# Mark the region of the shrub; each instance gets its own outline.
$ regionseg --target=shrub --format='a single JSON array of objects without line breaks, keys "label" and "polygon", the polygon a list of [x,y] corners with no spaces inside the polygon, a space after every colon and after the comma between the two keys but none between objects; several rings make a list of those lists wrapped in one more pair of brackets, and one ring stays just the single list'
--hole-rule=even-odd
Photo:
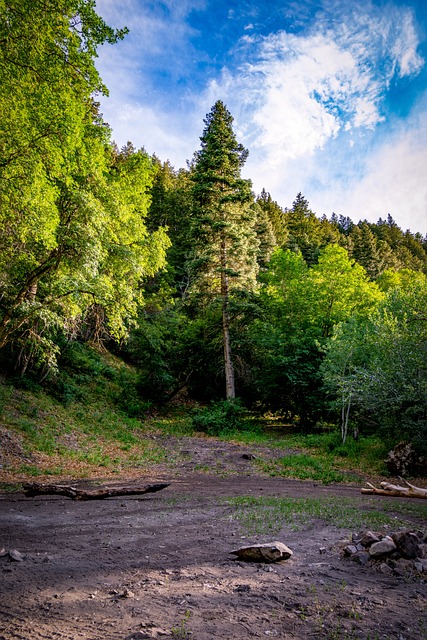
[{"label": "shrub", "polygon": [[212,401],[209,406],[202,409],[196,409],[192,417],[192,425],[195,430],[203,432],[213,436],[222,436],[230,434],[236,431],[241,431],[248,428],[248,422],[244,419],[245,411],[238,399],[230,400]]}]

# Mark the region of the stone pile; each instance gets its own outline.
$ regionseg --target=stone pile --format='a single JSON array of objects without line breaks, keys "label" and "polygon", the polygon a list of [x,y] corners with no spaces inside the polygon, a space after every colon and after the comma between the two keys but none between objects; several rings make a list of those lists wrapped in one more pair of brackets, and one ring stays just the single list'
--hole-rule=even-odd
[{"label": "stone pile", "polygon": [[361,565],[376,566],[383,574],[404,576],[427,573],[427,531],[406,530],[384,535],[367,530],[352,534],[351,543],[346,545],[343,549],[344,556]]}]

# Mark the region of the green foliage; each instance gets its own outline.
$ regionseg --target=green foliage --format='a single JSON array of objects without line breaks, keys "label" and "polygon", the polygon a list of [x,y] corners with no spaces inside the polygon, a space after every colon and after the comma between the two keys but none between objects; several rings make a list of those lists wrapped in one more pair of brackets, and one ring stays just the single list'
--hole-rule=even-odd
[{"label": "green foliage", "polygon": [[224,296],[225,282],[227,294],[234,289],[254,288],[257,269],[258,242],[255,230],[257,216],[252,206],[253,200],[250,181],[241,178],[240,172],[248,154],[247,150],[237,142],[232,126],[233,118],[221,101],[217,101],[205,120],[205,127],[201,140],[201,150],[195,153],[191,176],[193,183],[193,210],[191,220],[191,238],[193,253],[191,257],[191,272],[196,290],[211,292]]},{"label": "green foliage", "polygon": [[427,342],[425,311],[427,303],[427,279],[415,273],[412,279],[407,272],[396,288],[388,288],[387,296],[377,309],[371,312],[367,318],[352,317],[348,322],[337,327],[335,334],[328,347],[327,354],[322,370],[325,387],[334,394],[336,407],[345,405],[350,408],[353,419],[361,429],[368,427],[377,430],[389,441],[409,440],[421,451],[425,451],[427,403],[427,377],[426,364]]},{"label": "green foliage", "polygon": [[387,244],[377,238],[366,221],[353,227],[350,236],[350,254],[366,271],[370,278],[374,280],[387,268],[396,265],[397,261],[395,257]]},{"label": "green foliage", "polygon": [[320,366],[324,356],[324,349],[335,325],[355,314],[365,314],[379,302],[383,295],[377,285],[369,281],[363,268],[348,257],[346,250],[336,245],[330,245],[319,251],[317,263],[308,267],[301,253],[278,249],[273,254],[267,271],[262,276],[263,286],[260,296],[261,307],[258,318],[254,320],[249,329],[253,347],[254,363],[253,383],[250,395],[265,407],[296,419],[302,428],[312,427],[325,411],[325,399],[321,384]]},{"label": "green foliage", "polygon": [[270,194],[264,188],[258,198],[257,196],[256,202],[267,216],[272,226],[273,231],[276,244],[279,246],[283,246],[287,240],[288,234],[285,223],[285,213],[278,203],[273,200]]},{"label": "green foliage", "polygon": [[285,221],[288,237],[284,245],[284,249],[290,249],[295,252],[301,252],[306,263],[310,266],[314,265],[317,261],[320,250],[330,244],[337,243],[340,239],[340,235],[336,228],[329,222],[325,219],[321,220],[309,209],[308,202],[301,193],[298,193],[291,209],[285,211]]},{"label": "green foliage", "polygon": [[20,1],[1,5],[1,43],[3,54],[0,64],[0,221],[2,232],[0,240],[0,280],[2,287],[2,305],[0,311],[0,348],[10,345],[9,355],[19,354],[15,367],[24,374],[29,365],[39,369],[42,378],[55,371],[61,335],[75,335],[83,327],[87,332],[89,316],[95,322],[90,339],[100,340],[108,333],[116,339],[123,338],[142,301],[141,279],[158,271],[165,264],[165,252],[169,242],[163,229],[148,233],[144,220],[149,204],[148,190],[153,172],[151,161],[144,152],[127,147],[119,153],[111,144],[109,128],[104,123],[92,98],[93,92],[105,90],[93,63],[97,47],[106,42],[112,43],[123,37],[125,31],[115,32],[96,14],[92,0],[64,0],[44,3]]},{"label": "green foliage", "polygon": [[195,430],[207,433],[212,436],[227,436],[234,432],[244,430],[250,428],[245,416],[245,411],[238,399],[224,400],[213,402],[207,407],[195,410],[192,419],[192,425]]}]

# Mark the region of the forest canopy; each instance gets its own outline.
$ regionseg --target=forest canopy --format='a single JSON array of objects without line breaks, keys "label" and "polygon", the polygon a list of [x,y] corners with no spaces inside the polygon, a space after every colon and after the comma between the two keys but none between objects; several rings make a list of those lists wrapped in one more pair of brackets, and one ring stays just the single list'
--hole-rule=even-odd
[{"label": "forest canopy", "polygon": [[335,423],[345,441],[350,428],[392,439],[407,438],[422,451],[427,440],[427,237],[401,230],[389,214],[374,224],[362,219],[356,223],[345,216],[318,217],[296,185],[292,206],[277,203],[265,188],[258,196],[240,173],[248,153],[234,133],[232,116],[223,102],[217,100],[206,117],[199,147],[187,168],[175,168],[129,143],[119,150],[100,112],[96,96],[107,91],[94,65],[97,48],[106,42],[112,45],[126,36],[126,29],[113,30],[97,15],[93,0],[4,0],[0,2],[0,362],[5,374],[55,386],[71,343],[85,343],[112,350],[138,370],[137,396],[160,405],[182,393],[201,402],[238,397],[249,410],[278,412],[303,429],[313,429],[323,422]]}]

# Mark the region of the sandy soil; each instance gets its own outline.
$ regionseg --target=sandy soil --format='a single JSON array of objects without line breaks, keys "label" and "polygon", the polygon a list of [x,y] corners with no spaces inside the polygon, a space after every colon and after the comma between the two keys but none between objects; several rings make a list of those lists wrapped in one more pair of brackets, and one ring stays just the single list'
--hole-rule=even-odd
[{"label": "sandy soil", "polygon": [[[0,640],[116,640],[170,637],[183,640],[236,639],[274,637],[289,640],[311,638],[382,640],[421,640],[427,637],[427,581],[383,574],[372,567],[362,567],[341,556],[342,543],[352,532],[315,521],[297,531],[286,525],[274,535],[249,536],[235,518],[235,508],[224,499],[233,496],[334,496],[338,502],[342,496],[353,496],[363,508],[365,499],[357,486],[325,486],[257,475],[255,466],[241,457],[243,450],[223,443],[201,448],[188,438],[188,459],[173,471],[158,468],[149,481],[170,482],[170,486],[159,493],[81,503],[57,496],[26,498],[19,492],[0,495],[0,548],[16,549],[26,556],[22,562],[12,562],[8,556],[0,557]],[[265,542],[275,539],[282,541],[295,552],[291,560],[269,565],[236,561],[229,552],[246,543]],[[223,474],[194,472],[194,464],[215,468],[220,458]],[[384,501],[397,499],[376,497],[378,509]]]}]

